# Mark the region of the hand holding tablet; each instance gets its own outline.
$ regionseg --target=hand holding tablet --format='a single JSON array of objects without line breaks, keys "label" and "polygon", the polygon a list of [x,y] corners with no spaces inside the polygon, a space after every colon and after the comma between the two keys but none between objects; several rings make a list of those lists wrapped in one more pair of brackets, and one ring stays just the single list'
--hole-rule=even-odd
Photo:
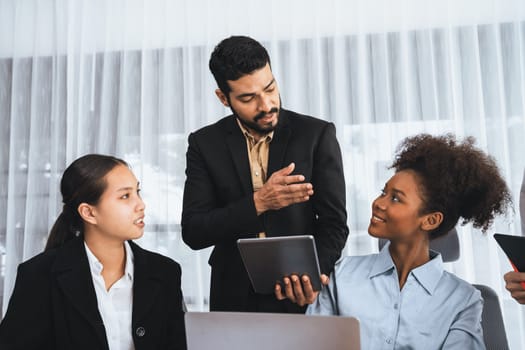
[{"label": "hand holding tablet", "polygon": [[[264,238],[240,239],[237,241],[239,250],[253,287],[257,293],[266,294],[273,294],[275,289],[275,284],[278,283],[282,286],[285,286],[285,276],[290,283],[290,277],[294,275],[300,278],[307,275],[314,291],[319,291],[322,287],[320,270],[316,251],[314,238],[309,235],[301,235],[299,236],[288,236]],[[301,284],[301,281],[291,281],[291,283],[297,282]]]},{"label": "hand holding tablet", "polygon": [[[304,275],[300,277],[295,275],[290,278],[286,277],[284,279],[285,283],[283,287],[279,282],[275,286],[275,295],[278,300],[288,299],[293,302],[301,306],[314,303],[320,291],[315,291],[310,283],[310,279],[308,276]],[[321,274],[321,281],[322,285],[329,285],[329,278],[326,274]]]}]

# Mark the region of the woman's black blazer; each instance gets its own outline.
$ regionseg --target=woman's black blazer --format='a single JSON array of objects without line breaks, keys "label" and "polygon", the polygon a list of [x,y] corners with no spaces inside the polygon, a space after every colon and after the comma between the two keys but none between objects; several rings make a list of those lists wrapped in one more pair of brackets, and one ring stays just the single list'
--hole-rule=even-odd
[{"label": "woman's black blazer", "polygon": [[[55,349],[60,350],[109,350],[104,326],[98,310],[96,295],[82,238],[75,238],[59,248],[46,251],[19,265],[15,286],[6,314],[0,325],[0,349],[7,350]],[[174,261],[161,255],[147,251],[130,241],[134,257],[133,301],[132,322],[132,334],[136,350],[171,349],[186,349],[180,266]]]}]

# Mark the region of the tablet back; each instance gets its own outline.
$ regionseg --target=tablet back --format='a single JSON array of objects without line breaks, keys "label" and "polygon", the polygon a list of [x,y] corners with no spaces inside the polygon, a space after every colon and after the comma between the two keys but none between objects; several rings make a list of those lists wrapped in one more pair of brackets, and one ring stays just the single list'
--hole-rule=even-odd
[{"label": "tablet back", "polygon": [[301,276],[305,274],[309,276],[314,290],[321,290],[320,272],[314,238],[310,235],[300,235],[298,236],[287,236],[264,238],[240,239],[237,241],[239,250],[253,287],[257,293],[266,294],[273,294],[276,282],[282,281],[282,278],[294,274]]},{"label": "tablet back", "polygon": [[500,246],[514,266],[521,272],[525,272],[525,237],[496,233],[494,237]]},{"label": "tablet back", "polygon": [[338,350],[360,350],[359,321],[351,317],[329,316],[315,316],[296,314],[251,313],[233,312],[186,312],[185,317],[186,331],[188,350],[248,349],[253,350],[285,350],[296,349],[307,350],[311,349]]}]

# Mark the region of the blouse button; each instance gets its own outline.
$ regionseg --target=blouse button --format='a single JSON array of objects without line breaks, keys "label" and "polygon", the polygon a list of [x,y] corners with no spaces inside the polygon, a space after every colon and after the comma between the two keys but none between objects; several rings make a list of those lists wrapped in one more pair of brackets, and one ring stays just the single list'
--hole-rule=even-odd
[{"label": "blouse button", "polygon": [[138,327],[135,332],[138,337],[143,337],[145,334],[145,328],[143,327]]}]

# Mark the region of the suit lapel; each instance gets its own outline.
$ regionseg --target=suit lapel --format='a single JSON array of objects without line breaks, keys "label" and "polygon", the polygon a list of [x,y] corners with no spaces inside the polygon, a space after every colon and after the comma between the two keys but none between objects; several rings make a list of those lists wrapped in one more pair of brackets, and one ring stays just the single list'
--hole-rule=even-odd
[{"label": "suit lapel", "polygon": [[283,164],[287,146],[291,135],[291,130],[289,126],[288,113],[286,110],[281,109],[279,116],[279,121],[278,125],[275,129],[273,138],[270,144],[269,158],[268,163],[268,177],[276,171],[289,164]]},{"label": "suit lapel", "polygon": [[251,181],[249,160],[247,152],[247,148],[246,141],[239,127],[238,126],[234,116],[232,116],[227,120],[226,127],[226,140],[240,183],[245,194],[253,193],[253,187]]},{"label": "suit lapel", "polygon": [[130,241],[130,245],[132,249],[134,257],[134,270],[133,293],[133,302],[132,325],[140,325],[141,320],[144,318],[157,298],[158,293],[160,288],[159,281],[161,277],[155,276],[162,271],[155,270],[149,263],[147,253],[137,245]]},{"label": "suit lapel", "polygon": [[86,253],[84,246],[83,239],[77,238],[70,241],[61,249],[53,267],[53,271],[56,275],[57,281],[59,286],[68,300],[89,323],[93,328],[99,340],[106,348],[108,347],[104,325],[101,317],[98,311],[98,306],[94,287]]}]

